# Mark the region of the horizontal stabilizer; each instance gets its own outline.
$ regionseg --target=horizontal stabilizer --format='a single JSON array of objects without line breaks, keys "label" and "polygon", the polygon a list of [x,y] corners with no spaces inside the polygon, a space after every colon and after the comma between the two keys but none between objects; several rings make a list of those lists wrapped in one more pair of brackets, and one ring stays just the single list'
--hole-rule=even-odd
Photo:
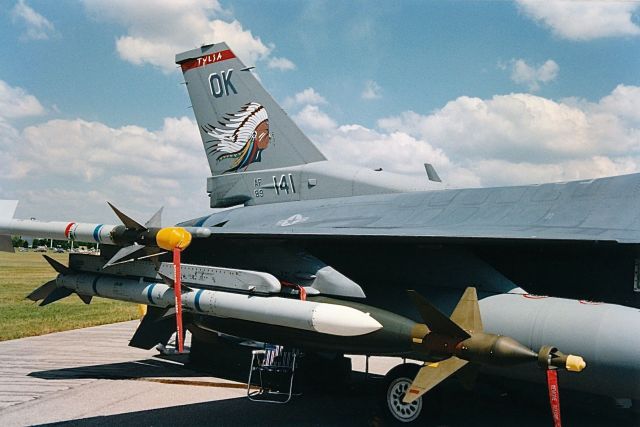
[{"label": "horizontal stabilizer", "polygon": [[147,312],[129,343],[129,346],[149,350],[159,343],[165,345],[175,331],[175,311],[173,308],[165,309],[149,306],[147,306]]},{"label": "horizontal stabilizer", "polygon": [[55,278],[54,280],[49,281],[36,289],[29,294],[26,298],[35,301],[43,300],[45,298],[54,291],[57,287]]},{"label": "horizontal stabilizer", "polygon": [[413,382],[409,388],[403,400],[404,403],[410,403],[417,399],[453,374],[468,363],[468,361],[454,357],[435,363],[426,364],[421,368]]},{"label": "horizontal stabilizer", "polygon": [[462,340],[470,337],[470,335],[463,329],[432,305],[424,298],[414,290],[408,290],[407,292],[412,299],[425,323],[431,332],[437,334]]},{"label": "horizontal stabilizer", "polygon": [[49,304],[59,300],[65,298],[73,293],[73,291],[69,289],[65,288],[55,288],[40,304],[40,306],[45,306]]}]

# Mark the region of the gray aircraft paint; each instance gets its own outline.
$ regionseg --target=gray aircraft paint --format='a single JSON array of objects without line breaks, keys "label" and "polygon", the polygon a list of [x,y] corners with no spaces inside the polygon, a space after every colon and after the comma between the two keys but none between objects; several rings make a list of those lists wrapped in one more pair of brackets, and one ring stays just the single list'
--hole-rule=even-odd
[{"label": "gray aircraft paint", "polygon": [[264,89],[251,72],[231,51],[225,42],[204,47],[176,55],[176,62],[181,66],[212,174],[207,183],[211,207],[226,207],[240,204],[253,205],[332,197],[401,192],[441,188],[438,182],[429,181],[427,177],[411,177],[328,162],[322,154]]},{"label": "gray aircraft paint", "polygon": [[465,238],[590,241],[608,241],[624,243],[640,243],[640,197],[636,196],[640,183],[640,174],[590,180],[525,186],[450,190],[377,195],[304,201],[230,210],[214,213],[201,223],[205,227],[223,223],[214,232],[219,235],[276,236],[363,236],[420,238],[425,241],[431,238],[446,239]]}]

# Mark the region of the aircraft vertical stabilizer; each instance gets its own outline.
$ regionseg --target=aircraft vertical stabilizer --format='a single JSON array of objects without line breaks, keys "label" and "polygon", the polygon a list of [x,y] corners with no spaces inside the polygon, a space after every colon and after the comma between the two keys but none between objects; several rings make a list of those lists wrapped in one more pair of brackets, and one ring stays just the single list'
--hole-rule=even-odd
[{"label": "aircraft vertical stabilizer", "polygon": [[176,62],[182,70],[213,176],[228,173],[279,168],[326,160],[321,153],[265,90],[252,73],[225,43],[217,43],[176,55]]}]

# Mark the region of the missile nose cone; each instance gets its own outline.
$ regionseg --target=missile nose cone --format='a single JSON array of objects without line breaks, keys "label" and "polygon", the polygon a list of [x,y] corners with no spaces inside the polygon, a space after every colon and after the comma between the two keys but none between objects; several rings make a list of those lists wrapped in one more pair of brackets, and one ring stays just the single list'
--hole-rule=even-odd
[{"label": "missile nose cone", "polygon": [[584,369],[586,368],[586,363],[582,357],[573,355],[569,355],[567,356],[566,365],[566,369],[569,371],[576,372],[580,372]]},{"label": "missile nose cone", "polygon": [[382,325],[368,314],[353,308],[335,304],[320,304],[314,309],[311,321],[313,329],[318,332],[328,334],[342,336],[355,336],[367,334],[381,329]]}]

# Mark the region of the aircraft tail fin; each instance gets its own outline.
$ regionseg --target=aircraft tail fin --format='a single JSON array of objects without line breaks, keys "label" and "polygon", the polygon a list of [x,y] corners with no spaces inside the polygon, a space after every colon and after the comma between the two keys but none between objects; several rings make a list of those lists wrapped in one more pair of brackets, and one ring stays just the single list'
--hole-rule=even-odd
[{"label": "aircraft tail fin", "polygon": [[266,91],[251,71],[251,67],[246,67],[225,43],[216,43],[176,55],[176,63],[181,67],[213,176],[231,173],[288,167],[326,160],[321,153]]}]

